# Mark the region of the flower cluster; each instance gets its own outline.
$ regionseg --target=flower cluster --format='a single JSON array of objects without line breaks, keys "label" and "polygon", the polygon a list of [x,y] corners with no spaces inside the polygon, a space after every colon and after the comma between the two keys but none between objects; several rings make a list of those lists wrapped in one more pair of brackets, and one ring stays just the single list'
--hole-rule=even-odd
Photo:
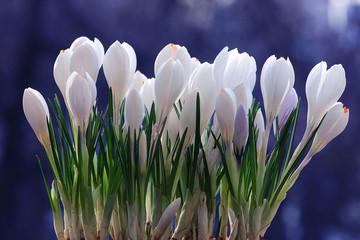
[{"label": "flower cluster", "polygon": [[[344,90],[346,82],[344,68],[340,65],[335,65],[328,69],[325,62],[318,63],[311,71],[306,82],[306,94],[308,106],[307,127],[301,141],[295,146],[294,139],[299,111],[300,101],[294,88],[295,75],[293,67],[289,59],[269,57],[262,68],[260,82],[263,101],[263,111],[253,97],[252,92],[255,86],[257,66],[254,58],[246,53],[239,53],[237,49],[230,50],[226,47],[218,54],[213,63],[201,62],[190,55],[185,47],[173,44],[166,45],[159,53],[154,64],[154,78],[148,78],[136,70],[137,62],[135,51],[129,44],[116,41],[106,51],[99,40],[80,37],[67,49],[60,52],[54,64],[54,78],[62,94],[68,115],[64,114],[57,95],[50,104],[55,116],[57,129],[53,124],[46,101],[38,91],[30,88],[25,89],[23,97],[24,114],[44,148],[54,179],[50,188],[43,173],[53,213],[54,226],[58,239],[80,240],[109,239],[109,234],[114,239],[211,239],[215,237],[221,239],[259,240],[263,237],[286,194],[310,159],[346,128],[350,112],[338,101]],[[109,87],[109,104],[104,111],[98,110],[96,82],[101,66]],[[220,213],[219,226],[214,226],[217,206]],[[216,203],[216,196],[220,192],[220,203]],[[172,224],[175,215],[176,223]]]}]

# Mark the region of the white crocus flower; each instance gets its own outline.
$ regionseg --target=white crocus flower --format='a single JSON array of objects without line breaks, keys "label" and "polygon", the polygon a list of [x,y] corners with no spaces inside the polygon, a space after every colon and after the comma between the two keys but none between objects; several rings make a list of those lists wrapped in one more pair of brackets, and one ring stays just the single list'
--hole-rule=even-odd
[{"label": "white crocus flower", "polygon": [[248,113],[245,107],[241,104],[240,104],[237,109],[236,114],[234,128],[233,143],[234,149],[234,153],[238,163],[239,165],[242,157],[242,156],[248,137],[249,130],[248,125]]},{"label": "white crocus flower", "polygon": [[142,99],[142,100],[146,107],[149,112],[150,112],[153,101],[154,103],[155,97],[155,92],[154,87],[155,79],[153,78],[149,79],[144,80],[144,82],[139,93]]},{"label": "white crocus flower", "polygon": [[136,71],[134,75],[132,80],[132,84],[131,84],[139,93],[142,87],[145,83],[147,79],[146,76],[139,71]]},{"label": "white crocus flower", "polygon": [[224,140],[229,145],[233,137],[234,131],[234,125],[236,110],[236,98],[233,92],[230,88],[221,88],[216,100],[216,116],[221,133]]},{"label": "white crocus flower", "polygon": [[202,132],[215,110],[215,104],[216,98],[214,97],[218,92],[215,85],[215,81],[213,75],[213,65],[208,63],[204,63],[200,65],[196,69],[191,76],[189,84],[189,89],[191,90],[198,89],[201,96],[201,101],[205,103],[201,110],[201,114],[200,131]]},{"label": "white crocus flower", "polygon": [[84,77],[86,77],[85,74],[87,72],[91,75],[92,79],[96,82],[98,72],[102,64],[104,56],[104,50],[103,46],[99,40],[95,38],[94,41],[92,41],[86,37],[78,37],[67,50],[61,50],[54,64],[53,73],[55,81],[65,99],[66,95],[65,93],[66,87],[66,83],[71,73],[75,71],[79,73]]},{"label": "white crocus flower", "polygon": [[256,142],[257,152],[259,153],[262,146],[262,142],[263,134],[265,129],[264,122],[263,114],[262,113],[261,108],[259,108],[256,114],[254,121],[254,128],[255,126],[258,130],[257,143]]},{"label": "white crocus flower", "polygon": [[164,233],[167,228],[171,223],[173,221],[174,217],[180,206],[181,202],[181,198],[177,198],[179,199],[174,200],[165,210],[160,219],[157,226],[156,227],[153,232],[153,238],[156,239],[160,239],[160,238]]},{"label": "white crocus flower", "polygon": [[317,126],[326,112],[328,111],[330,107],[336,103],[342,94],[345,88],[346,82],[345,72],[342,65],[336,65],[332,66],[328,71],[326,62],[320,62],[310,72],[306,82],[306,93],[308,105],[307,126],[306,132],[304,136],[305,138],[309,137],[311,133]]},{"label": "white crocus flower", "polygon": [[233,89],[237,101],[237,105],[242,104],[247,112],[247,114],[252,104],[253,98],[252,92],[250,88],[247,84],[243,83],[242,83],[238,85]]},{"label": "white crocus flower", "polygon": [[266,118],[266,129],[270,128],[276,116],[277,116],[283,102],[288,93],[293,87],[295,78],[294,71],[291,63],[289,59],[285,60],[284,58],[277,59],[274,55],[267,59],[263,67],[260,80],[261,88],[264,103]]},{"label": "white crocus flower", "polygon": [[343,132],[347,125],[349,118],[349,109],[343,106],[342,102],[337,102],[330,108],[320,126],[315,136],[311,147],[307,155],[299,168],[302,169],[309,162],[313,155],[314,155],[323,149],[330,141]]},{"label": "white crocus flower", "polygon": [[174,103],[178,98],[183,88],[184,84],[184,69],[182,64],[177,60],[169,59],[163,64],[159,70],[156,75],[155,83],[154,87],[155,91],[155,98],[156,114],[158,123],[162,123],[162,122],[168,114],[173,106]]},{"label": "white crocus flower", "polygon": [[193,89],[187,97],[184,102],[182,110],[180,114],[180,121],[179,119],[180,127],[179,129],[181,134],[185,133],[184,132],[186,128],[187,130],[186,138],[184,146],[186,146],[190,143],[192,138],[195,133],[196,127],[196,118],[197,98],[197,94],[199,94],[200,100],[200,113],[203,108],[203,102],[201,98],[201,94],[200,94],[198,89]]},{"label": "white crocus flower", "polygon": [[250,90],[252,91],[255,85],[256,77],[256,71],[257,69],[255,59],[247,54],[246,52],[240,54],[237,49],[234,49],[229,52],[226,46],[218,55],[214,61],[214,75],[217,87],[218,89],[222,86],[230,88],[234,90],[239,84],[244,83],[249,86]]},{"label": "white crocus flower", "polygon": [[[298,96],[295,89],[293,88],[292,88],[285,98],[283,103],[277,116],[278,118],[278,122],[279,132],[280,134],[282,130],[287,121],[289,116],[298,103]],[[273,131],[274,129],[274,134],[276,134],[276,122],[274,122]]]},{"label": "white crocus flower", "polygon": [[175,142],[178,134],[179,132],[179,119],[177,114],[174,108],[170,111],[170,112],[167,119],[166,123],[166,127],[168,134],[169,137],[172,145],[174,145]]},{"label": "white crocus flower", "polygon": [[130,128],[130,133],[132,138],[135,129],[137,132],[140,126],[141,127],[143,121],[144,115],[144,105],[139,94],[135,88],[131,88],[128,92],[127,96],[126,96],[124,113],[125,125]]},{"label": "white crocus flower", "polygon": [[36,135],[38,139],[44,147],[49,147],[50,141],[47,120],[49,117],[49,112],[48,107],[45,100],[41,94],[37,90],[30,88],[25,88],[23,95],[23,110],[26,118]]},{"label": "white crocus flower", "polygon": [[70,76],[67,82],[66,89],[66,102],[73,120],[73,123],[76,130],[79,126],[83,138],[89,122],[89,118],[92,112],[92,108],[95,104],[97,92],[95,84],[90,75],[86,73],[86,79],[77,72],[73,72]]}]

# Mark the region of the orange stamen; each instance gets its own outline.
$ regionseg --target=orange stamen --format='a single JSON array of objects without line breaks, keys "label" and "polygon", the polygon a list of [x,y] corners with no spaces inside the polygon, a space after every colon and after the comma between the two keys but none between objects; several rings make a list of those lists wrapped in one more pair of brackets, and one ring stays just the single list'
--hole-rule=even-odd
[{"label": "orange stamen", "polygon": [[347,113],[349,109],[345,107],[344,108],[344,113]]},{"label": "orange stamen", "polygon": [[62,53],[63,53],[66,51],[64,50],[59,51]]}]

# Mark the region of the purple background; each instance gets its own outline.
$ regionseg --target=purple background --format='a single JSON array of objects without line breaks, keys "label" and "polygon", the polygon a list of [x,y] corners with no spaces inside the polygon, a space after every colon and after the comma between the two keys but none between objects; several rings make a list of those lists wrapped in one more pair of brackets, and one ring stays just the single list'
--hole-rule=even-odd
[{"label": "purple background", "polygon": [[[260,100],[259,73],[266,58],[273,54],[291,58],[296,74],[295,89],[303,99],[297,139],[301,137],[306,119],[305,82],[308,73],[315,64],[323,60],[330,66],[342,62],[347,74],[347,86],[341,100],[350,110],[350,121],[346,130],[320,153],[313,158],[287,196],[265,237],[269,239],[316,240],[359,239],[360,219],[360,197],[359,120],[360,24],[360,5],[355,3],[344,6],[331,4],[347,1],[307,0],[150,0],[85,0],[60,1],[52,0],[10,0],[2,2],[0,10],[0,84],[0,219],[1,239],[55,239],[50,206],[35,155],[37,154],[44,160],[42,149],[23,114],[21,101],[24,88],[31,86],[41,92],[45,98],[53,98],[55,93],[60,94],[52,75],[53,63],[60,50],[68,47],[74,39],[82,35],[99,38],[106,50],[115,40],[126,41],[135,48],[138,60],[138,69],[149,77],[153,77],[153,63],[158,52],[169,42],[185,45],[192,56],[196,56],[199,60],[212,62],[219,51],[226,45],[231,49],[237,47],[240,52],[246,51],[256,59],[258,68],[257,81],[254,96]],[[100,107],[104,107],[107,97],[107,85],[101,69],[97,84]],[[51,172],[46,168],[49,177]]]}]

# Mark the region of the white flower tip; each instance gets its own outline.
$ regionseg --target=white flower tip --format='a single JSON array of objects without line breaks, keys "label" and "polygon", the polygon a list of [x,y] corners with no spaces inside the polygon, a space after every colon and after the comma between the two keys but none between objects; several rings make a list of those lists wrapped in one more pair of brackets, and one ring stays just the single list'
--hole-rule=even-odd
[{"label": "white flower tip", "polygon": [[177,198],[179,199],[174,200],[166,209],[160,219],[159,222],[154,231],[153,234],[154,239],[157,239],[161,237],[173,219],[180,206],[181,202],[181,198]]}]

